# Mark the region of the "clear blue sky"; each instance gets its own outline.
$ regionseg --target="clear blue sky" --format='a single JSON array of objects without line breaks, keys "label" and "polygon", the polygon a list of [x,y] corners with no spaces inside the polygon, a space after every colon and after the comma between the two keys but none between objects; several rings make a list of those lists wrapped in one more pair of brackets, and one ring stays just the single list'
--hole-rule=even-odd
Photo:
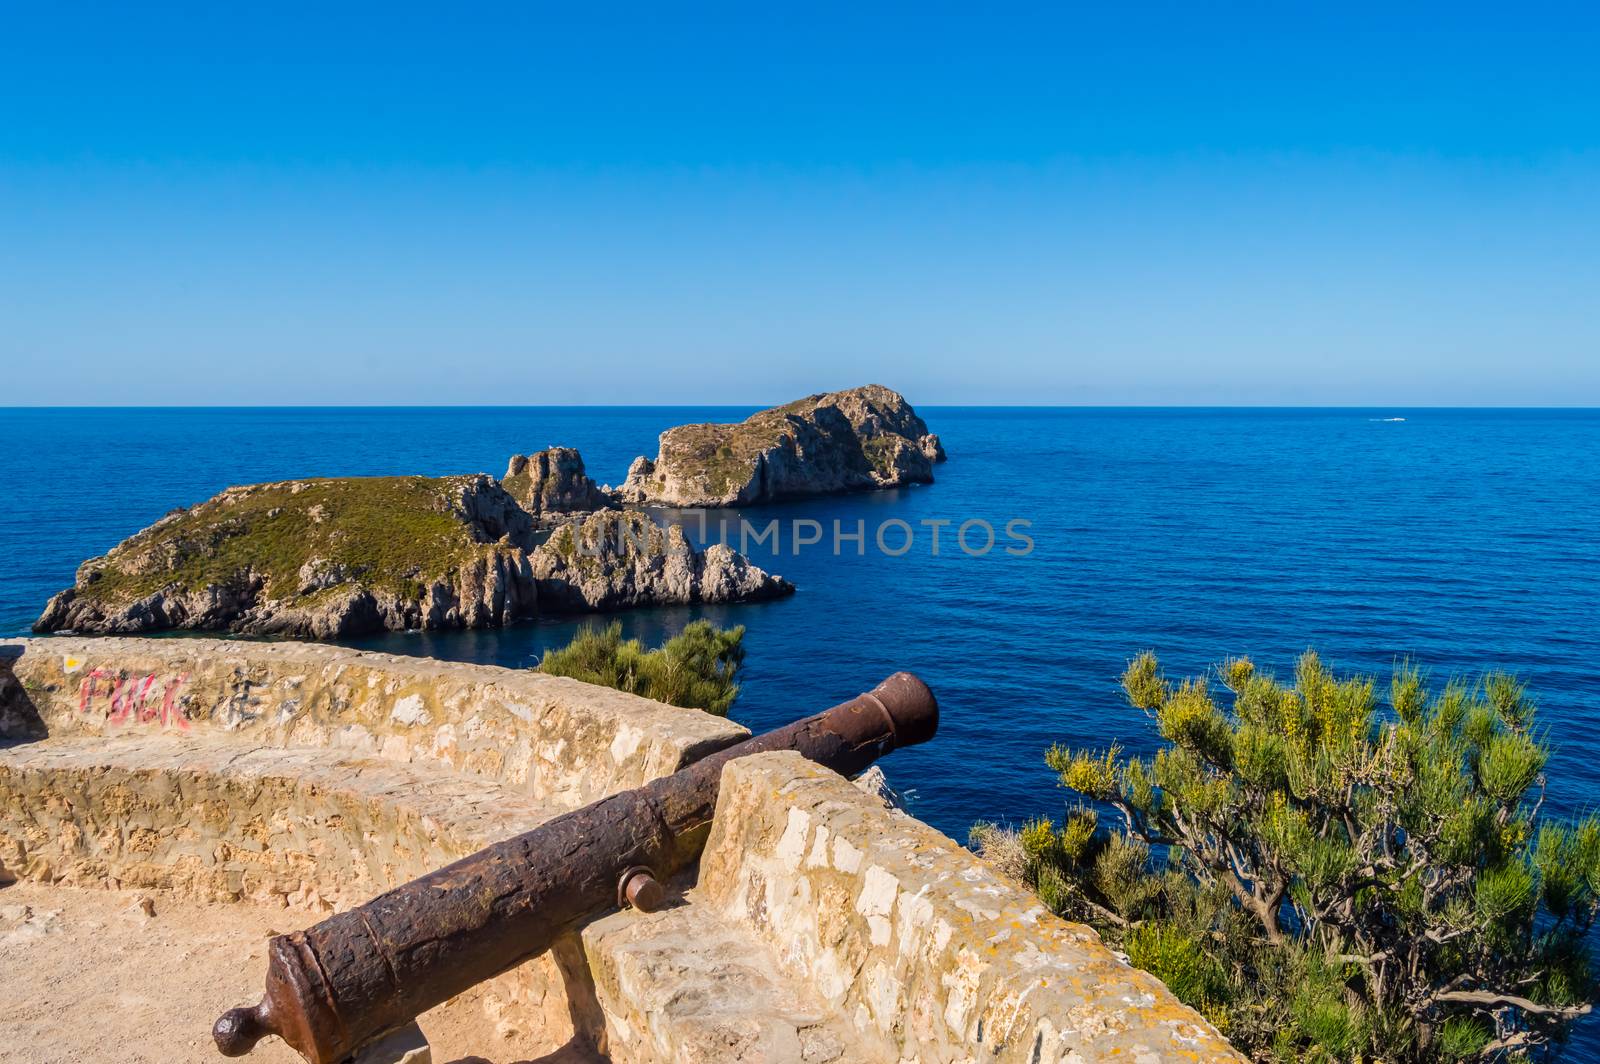
[{"label": "clear blue sky", "polygon": [[591,19],[542,5],[361,8],[208,2],[190,7],[8,5],[0,48],[0,404],[762,402],[877,379],[924,403],[1598,404],[1600,390],[1600,16],[1577,5],[1235,5],[996,7],[984,18],[939,5],[607,9]]}]

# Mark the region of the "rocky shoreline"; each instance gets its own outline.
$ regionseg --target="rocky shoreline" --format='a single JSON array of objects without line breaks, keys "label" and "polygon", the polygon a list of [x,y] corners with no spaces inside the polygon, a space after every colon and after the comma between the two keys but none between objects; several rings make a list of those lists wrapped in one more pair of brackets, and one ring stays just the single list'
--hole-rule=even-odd
[{"label": "rocky shoreline", "polygon": [[561,612],[599,611],[683,603],[743,603],[769,600],[791,594],[795,587],[782,577],[767,573],[725,544],[714,544],[701,551],[690,543],[680,526],[659,526],[645,513],[630,510],[593,512],[583,520],[561,528],[530,557],[541,603]]},{"label": "rocky shoreline", "polygon": [[498,627],[540,615],[680,604],[757,602],[791,594],[795,587],[722,543],[699,550],[678,527],[661,527],[635,506],[719,507],[932,482],[932,465],[946,458],[941,444],[901,395],[879,385],[811,397],[757,413],[739,424],[681,425],[662,433],[657,459],[638,458],[618,490],[595,484],[576,449],[561,447],[511,457],[504,476],[325,478],[233,487],[196,506],[177,510],[80,567],[74,585],[52,596],[33,628],[38,632],[137,633],[183,628],[328,640],[392,630]]},{"label": "rocky shoreline", "polygon": [[794,587],[720,544],[700,551],[676,528],[663,530],[638,512],[599,511],[578,517],[581,536],[566,527],[537,544],[535,519],[491,476],[352,478],[284,482],[232,488],[197,506],[176,512],[80,567],[75,584],[50,599],[33,630],[123,635],[180,629],[319,639],[347,638],[380,631],[499,627],[546,613],[577,612],[655,605],[759,601],[792,593]]}]

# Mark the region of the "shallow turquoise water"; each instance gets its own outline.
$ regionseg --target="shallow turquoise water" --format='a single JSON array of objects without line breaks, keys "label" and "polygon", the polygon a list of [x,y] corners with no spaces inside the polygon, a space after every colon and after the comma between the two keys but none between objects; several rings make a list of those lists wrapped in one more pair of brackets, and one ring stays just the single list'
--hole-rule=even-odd
[{"label": "shallow turquoise water", "polygon": [[[800,586],[793,599],[759,606],[621,613],[626,629],[654,641],[698,614],[748,626],[749,672],[734,717],[757,731],[840,701],[900,667],[918,671],[940,695],[945,721],[933,744],[894,755],[884,767],[920,816],[961,839],[972,820],[1057,812],[1063,802],[1039,756],[1052,741],[1152,748],[1149,722],[1121,704],[1114,680],[1129,655],[1153,647],[1173,672],[1195,671],[1237,652],[1283,670],[1309,645],[1340,667],[1386,673],[1395,657],[1410,656],[1441,678],[1494,665],[1520,672],[1539,698],[1555,744],[1549,808],[1565,814],[1596,806],[1600,787],[1600,411],[1016,409],[921,409],[951,454],[931,487],[771,506],[744,514],[756,527],[780,519],[780,551],[753,547],[754,559]],[[502,472],[509,454],[560,444],[579,446],[597,480],[619,482],[634,455],[654,452],[657,432],[677,422],[743,417],[736,409],[492,409],[2,410],[0,423],[13,455],[0,471],[0,635],[24,633],[50,593],[70,583],[75,566],[175,507],[198,501],[231,484],[311,475]],[[492,632],[387,635],[359,645],[520,667],[569,637],[577,621],[552,621]],[[1031,521],[1032,554],[1007,556],[1004,534],[989,555],[970,557],[952,543],[956,524],[970,519]],[[898,517],[918,536],[902,557],[879,553],[871,530]],[[831,552],[833,521],[868,528],[864,554]],[[824,542],[794,553],[788,533],[795,518],[821,522]],[[934,557],[923,520],[950,520]]]}]

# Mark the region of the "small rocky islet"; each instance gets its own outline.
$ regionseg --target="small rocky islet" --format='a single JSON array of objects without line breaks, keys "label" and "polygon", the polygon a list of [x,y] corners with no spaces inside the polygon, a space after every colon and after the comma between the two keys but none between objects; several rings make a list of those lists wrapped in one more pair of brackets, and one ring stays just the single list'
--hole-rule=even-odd
[{"label": "small rocky islet", "polygon": [[759,412],[739,423],[682,425],[661,434],[657,458],[635,458],[618,496],[623,503],[707,508],[740,506],[809,496],[879,489],[933,481],[932,465],[946,458],[941,442],[900,394],[878,384],[818,395]]},{"label": "small rocky islet", "polygon": [[241,486],[170,514],[79,568],[74,585],[54,595],[33,627],[38,632],[136,633],[181,628],[317,639],[346,638],[387,630],[497,627],[539,615],[679,604],[755,602],[793,593],[793,585],[723,544],[697,549],[676,526],[662,527],[636,506],[727,506],[932,481],[931,464],[945,457],[939,442],[899,394],[876,385],[819,395],[758,413],[740,424],[679,426],[663,433],[657,460],[637,459],[623,487],[614,491],[591,480],[576,449],[559,447],[511,458],[505,475],[320,478]]}]

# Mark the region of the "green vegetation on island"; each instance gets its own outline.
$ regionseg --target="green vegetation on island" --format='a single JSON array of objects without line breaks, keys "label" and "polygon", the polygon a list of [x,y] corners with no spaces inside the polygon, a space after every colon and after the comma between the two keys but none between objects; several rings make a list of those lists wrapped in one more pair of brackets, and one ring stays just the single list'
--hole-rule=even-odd
[{"label": "green vegetation on island", "polygon": [[371,630],[499,624],[532,613],[534,593],[525,553],[533,546],[531,520],[493,478],[479,474],[447,477],[400,476],[310,479],[235,487],[193,507],[177,510],[80,567],[74,585],[52,598],[34,627],[40,631],[136,632],[175,627],[337,638]]},{"label": "green vegetation on island", "polygon": [[[521,500],[488,475],[328,478],[235,487],[195,506],[174,512],[80,567],[74,585],[53,596],[35,624],[35,630],[117,633],[194,629],[320,638],[344,638],[376,630],[496,627],[543,614],[700,602],[753,602],[789,594],[794,588],[721,543],[701,551],[677,528],[661,528],[648,514],[612,509],[596,495],[575,451],[554,448],[512,460],[511,484],[526,497]],[[559,522],[559,529],[542,545],[535,529]]]},{"label": "green vegetation on island", "polygon": [[724,717],[738,694],[737,676],[744,660],[743,626],[722,630],[703,620],[693,622],[657,649],[648,649],[637,639],[623,640],[620,621],[603,628],[585,626],[566,647],[546,651],[539,668],[543,672],[610,687],[677,706],[702,709]]},{"label": "green vegetation on island", "polygon": [[460,495],[473,478],[407,476],[302,480],[233,488],[202,504],[175,512],[118,547],[113,555],[87,564],[95,591],[107,596],[140,597],[173,585],[188,592],[237,580],[244,572],[273,589],[298,588],[303,566],[314,560],[327,569],[358,574],[373,586],[410,591],[459,567],[481,551],[483,543],[460,512]]},{"label": "green vegetation on island", "polygon": [[877,384],[820,394],[758,412],[738,423],[707,423],[676,426],[661,434],[657,458],[636,458],[618,495],[624,503],[704,507],[742,505],[802,496],[866,490],[933,481],[932,464],[946,459],[942,445],[902,395]]},{"label": "green vegetation on island", "polygon": [[1589,1010],[1596,985],[1584,941],[1600,907],[1600,818],[1567,825],[1542,815],[1548,750],[1524,688],[1504,673],[1430,693],[1415,668],[1398,668],[1382,707],[1368,678],[1337,678],[1309,651],[1286,686],[1237,658],[1217,670],[1229,704],[1223,708],[1205,679],[1169,683],[1150,653],[1134,660],[1121,680],[1130,705],[1152,714],[1163,744],[1153,759],[1129,757],[1116,745],[1097,751],[1053,747],[1045,758],[1063,786],[1082,797],[1060,822],[1036,819],[1016,831],[978,824],[972,843],[1004,871],[1028,883],[1054,912],[1086,923],[1213,1021],[1240,1050],[1261,1061],[1521,1061],[1552,1054],[1571,1021]]}]

